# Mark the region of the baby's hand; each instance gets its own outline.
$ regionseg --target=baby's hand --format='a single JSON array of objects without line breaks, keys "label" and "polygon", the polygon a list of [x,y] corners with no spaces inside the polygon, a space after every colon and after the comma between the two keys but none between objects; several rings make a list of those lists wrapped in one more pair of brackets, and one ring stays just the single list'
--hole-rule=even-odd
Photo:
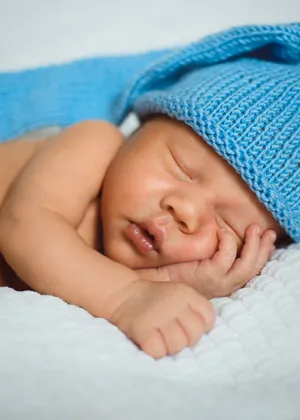
[{"label": "baby's hand", "polygon": [[184,284],[178,283],[164,283],[145,280],[139,280],[130,284],[112,299],[115,301],[110,303],[116,308],[108,319],[120,329],[144,351],[155,358],[160,358],[166,355],[175,354],[186,347],[195,345],[202,335],[210,330],[214,323],[214,311],[211,303],[192,288]]},{"label": "baby's hand", "polygon": [[275,249],[274,242],[276,238],[275,232],[270,230],[265,231],[261,237],[260,228],[256,225],[250,225],[246,231],[245,242],[241,251],[240,256],[237,257],[237,246],[234,236],[229,231],[221,229],[218,234],[220,242],[218,251],[214,254],[212,258],[203,260],[199,262],[190,262],[171,265],[160,268],[166,271],[170,280],[183,282],[193,287],[202,294],[209,299],[216,297],[227,296],[246,285],[254,276],[258,275],[268,260],[272,251]]}]

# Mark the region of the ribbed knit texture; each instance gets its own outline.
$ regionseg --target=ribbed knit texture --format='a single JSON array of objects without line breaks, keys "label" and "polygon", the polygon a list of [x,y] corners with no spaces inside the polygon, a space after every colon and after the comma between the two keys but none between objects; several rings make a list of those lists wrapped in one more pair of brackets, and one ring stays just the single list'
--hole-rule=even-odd
[{"label": "ribbed knit texture", "polygon": [[208,37],[202,41],[193,44],[169,56],[139,76],[128,89],[120,102],[120,111],[122,116],[132,107],[141,119],[151,114],[165,114],[189,125],[224,158],[231,164],[294,240],[300,243],[300,23],[287,25],[242,27]]}]

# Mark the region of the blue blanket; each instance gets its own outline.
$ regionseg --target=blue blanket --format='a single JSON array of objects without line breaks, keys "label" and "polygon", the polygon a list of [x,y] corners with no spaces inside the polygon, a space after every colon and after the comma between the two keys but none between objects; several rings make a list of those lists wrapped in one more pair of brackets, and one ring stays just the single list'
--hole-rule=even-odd
[{"label": "blue blanket", "polygon": [[117,114],[114,105],[131,80],[153,63],[166,54],[166,50],[162,50],[141,54],[122,56],[93,58],[80,60],[69,63],[16,72],[0,74],[0,142],[19,136],[29,131],[51,126],[65,127],[76,122],[88,119],[103,119],[117,124]]}]

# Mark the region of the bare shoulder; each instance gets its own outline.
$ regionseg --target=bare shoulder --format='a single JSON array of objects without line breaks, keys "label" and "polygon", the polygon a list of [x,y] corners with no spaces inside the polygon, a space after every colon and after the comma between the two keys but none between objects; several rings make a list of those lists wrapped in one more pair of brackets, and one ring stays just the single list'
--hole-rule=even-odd
[{"label": "bare shoulder", "polygon": [[71,126],[57,136],[55,140],[51,141],[45,145],[45,149],[41,148],[41,154],[45,154],[40,159],[39,171],[44,171],[46,176],[46,168],[49,168],[48,176],[52,178],[47,180],[49,186],[53,182],[59,183],[60,188],[64,187],[72,193],[81,192],[86,196],[87,193],[92,201],[97,196],[107,169],[112,160],[124,141],[124,137],[117,127],[107,122],[98,120],[88,120]]},{"label": "bare shoulder", "polygon": [[106,157],[110,162],[111,158],[111,155],[114,155],[124,141],[124,137],[117,127],[105,121],[97,120],[88,120],[73,125],[69,127],[57,136],[56,137],[56,143],[54,147],[56,151],[67,148],[68,150],[73,149],[75,153],[80,153],[79,159],[81,160],[87,157],[93,161],[95,158],[99,164],[99,160],[105,163]]},{"label": "bare shoulder", "polygon": [[38,141],[27,141],[15,140],[0,144],[0,169],[1,173],[0,182],[0,209],[8,189],[16,177],[24,167],[29,160],[34,156],[40,146],[44,145],[44,141],[40,140]]},{"label": "bare shoulder", "polygon": [[96,141],[97,146],[104,141],[106,145],[108,139],[119,144],[120,145],[124,140],[123,136],[118,128],[114,125],[106,121],[98,120],[87,120],[75,124],[69,127],[62,132],[60,136],[64,135],[67,138],[70,134],[73,143],[75,137],[79,142],[82,140],[82,135],[84,135],[84,141],[87,142],[92,142]]},{"label": "bare shoulder", "polygon": [[96,198],[101,188],[107,168],[125,139],[116,126],[104,121],[91,120],[78,123],[66,129],[45,143],[36,153],[22,172],[11,193],[14,197],[14,209],[20,208],[19,212],[23,211],[29,206],[48,208],[61,215],[73,225],[77,225],[81,221],[90,202]]}]

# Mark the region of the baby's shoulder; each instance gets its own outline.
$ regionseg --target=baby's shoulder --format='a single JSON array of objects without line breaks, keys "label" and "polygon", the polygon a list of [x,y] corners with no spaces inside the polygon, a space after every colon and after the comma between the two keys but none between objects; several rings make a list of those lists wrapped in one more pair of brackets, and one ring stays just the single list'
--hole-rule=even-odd
[{"label": "baby's shoulder", "polygon": [[110,145],[116,145],[120,146],[123,142],[124,138],[118,127],[106,121],[100,120],[86,120],[75,124],[69,127],[65,131],[66,134],[74,138],[72,139],[78,142],[82,142],[86,146],[92,146],[98,148],[104,147],[106,148]]}]

